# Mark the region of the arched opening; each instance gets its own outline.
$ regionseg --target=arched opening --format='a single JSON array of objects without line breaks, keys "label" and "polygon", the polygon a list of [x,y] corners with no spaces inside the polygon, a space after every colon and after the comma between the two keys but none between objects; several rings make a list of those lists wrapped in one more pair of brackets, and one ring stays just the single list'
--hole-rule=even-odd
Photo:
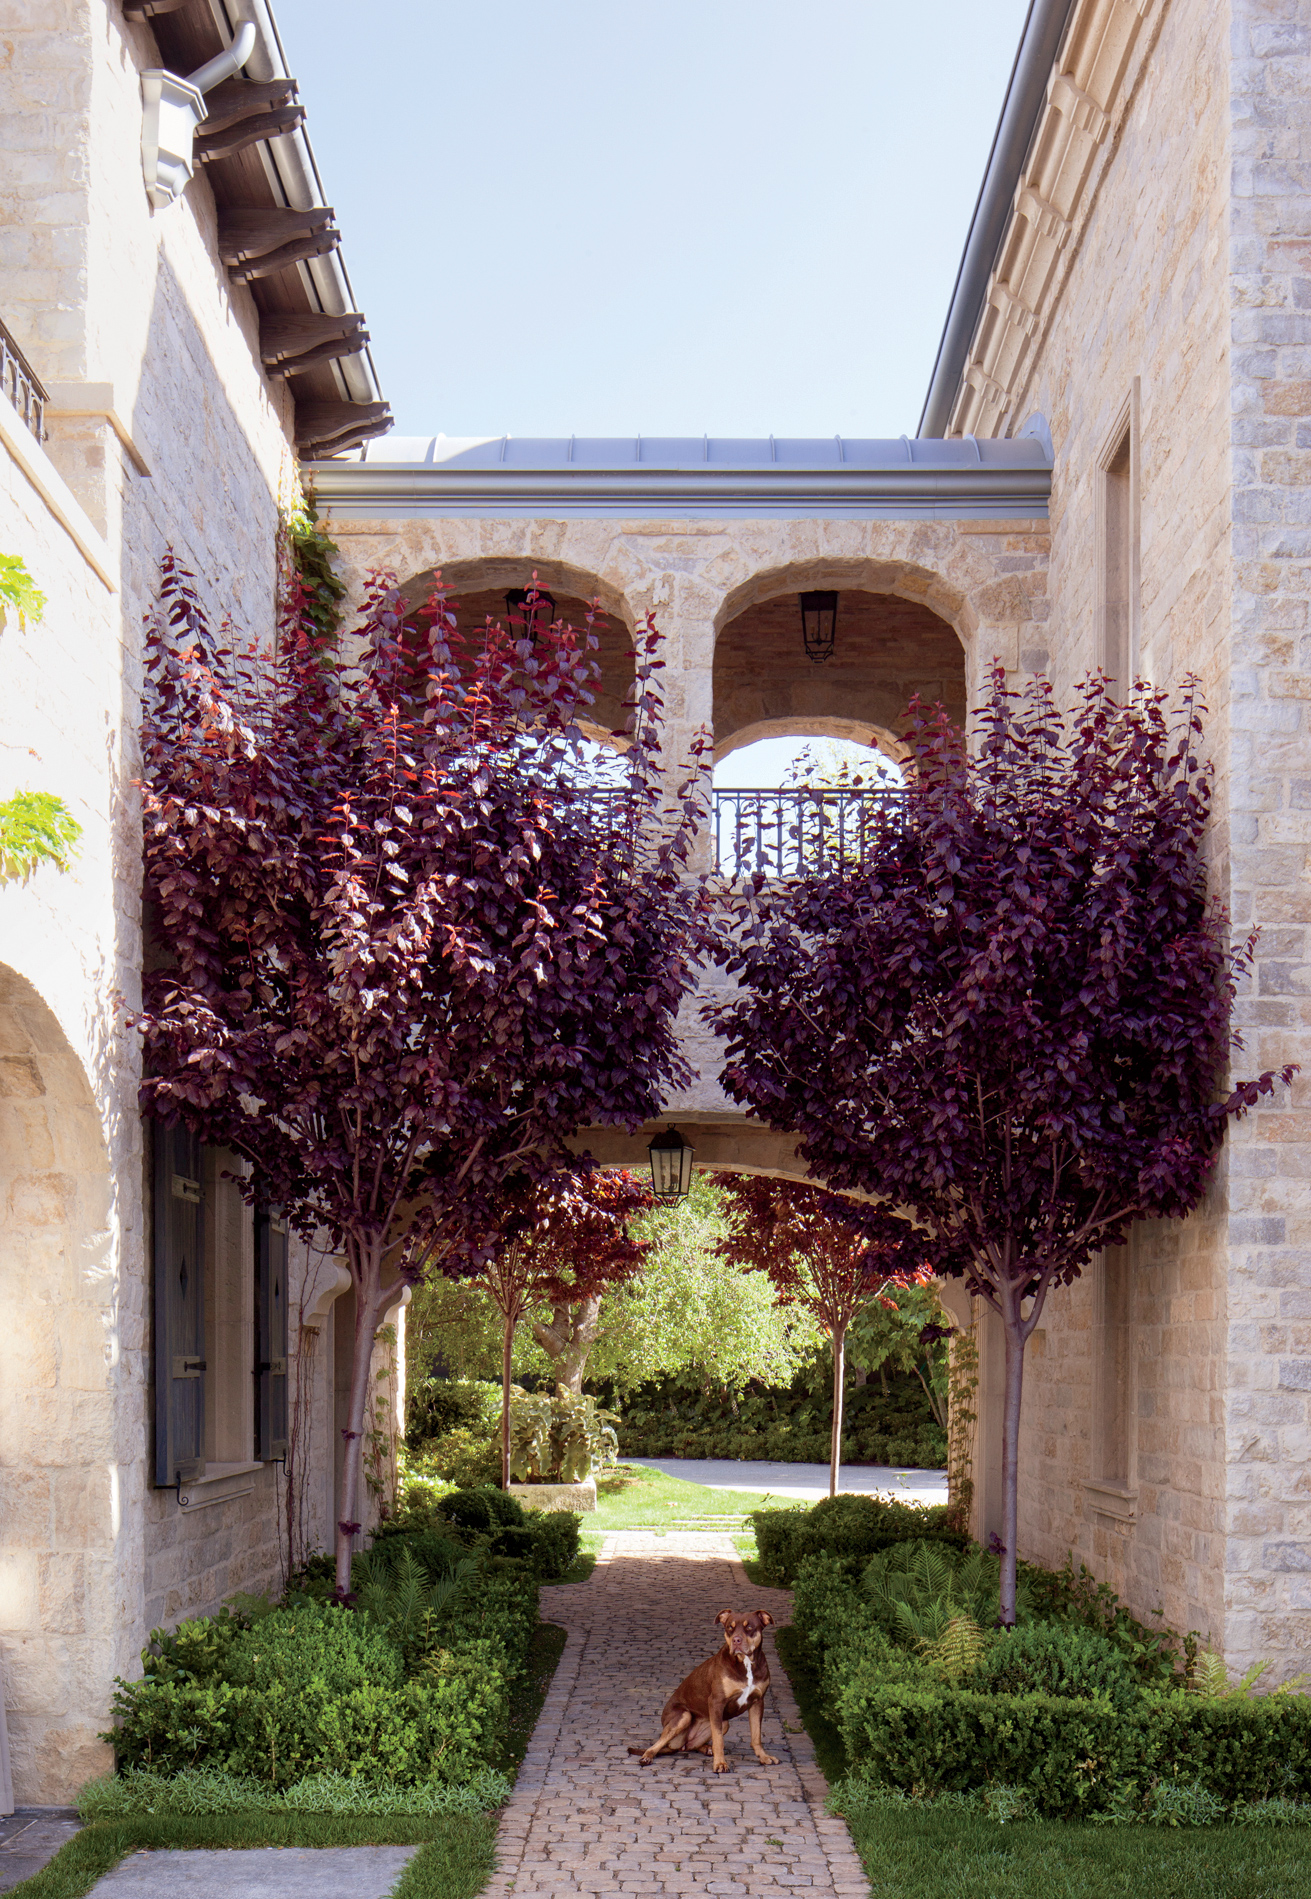
[{"label": "arched opening", "polygon": [[[554,563],[523,559],[452,563],[440,569],[444,582],[452,591],[452,604],[462,633],[476,632],[490,617],[507,626],[507,593],[536,586],[554,601],[553,617],[585,632],[589,610],[596,613],[589,632],[598,640],[594,658],[600,670],[593,703],[578,722],[590,738],[606,744],[625,721],[624,703],[633,682],[633,633],[618,595],[590,574]],[[433,586],[434,572],[430,570],[413,577],[402,590],[408,603],[420,607]]]},{"label": "arched opening", "polygon": [[713,672],[715,759],[756,738],[789,734],[831,736],[876,746],[894,759],[903,754],[899,741],[907,706],[915,696],[930,705],[940,704],[956,723],[963,724],[966,712],[965,654],[955,629],[925,604],[896,594],[838,587],[831,657],[818,664],[808,656],[803,636],[801,593],[811,586],[753,601],[723,626],[716,643]]},{"label": "arched opening", "polygon": [[100,1120],[83,1068],[55,1018],[29,981],[0,966],[0,1472],[0,1653],[16,1800],[46,1804],[71,1800],[85,1780],[110,1765],[110,1751],[96,1736],[107,1724],[109,1690],[116,1663],[115,1547],[121,1532],[120,1466],[116,1454],[112,1386],[119,1345],[113,1262],[110,1171]]}]

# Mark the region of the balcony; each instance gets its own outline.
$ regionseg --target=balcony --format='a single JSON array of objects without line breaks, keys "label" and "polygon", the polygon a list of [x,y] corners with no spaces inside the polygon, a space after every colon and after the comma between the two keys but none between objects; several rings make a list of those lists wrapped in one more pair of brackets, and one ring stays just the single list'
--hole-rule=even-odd
[{"label": "balcony", "polygon": [[0,388],[39,444],[44,440],[44,413],[48,398],[46,390],[26,360],[17,343],[4,325],[0,321]]},{"label": "balcony", "polygon": [[898,813],[903,793],[895,789],[791,787],[772,789],[726,789],[713,792],[714,859],[720,874],[732,878],[761,874],[783,879],[862,868],[874,843]]}]

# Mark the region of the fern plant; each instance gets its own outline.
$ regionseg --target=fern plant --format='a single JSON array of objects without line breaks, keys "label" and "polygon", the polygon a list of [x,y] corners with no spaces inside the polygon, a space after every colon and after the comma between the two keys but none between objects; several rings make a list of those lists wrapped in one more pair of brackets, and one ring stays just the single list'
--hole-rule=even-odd
[{"label": "fern plant", "polygon": [[955,1682],[973,1673],[983,1658],[987,1644],[987,1637],[977,1621],[967,1612],[963,1611],[952,1616],[941,1636],[925,1645],[922,1651],[926,1662],[933,1671],[946,1680]]},{"label": "fern plant", "polygon": [[[1208,1699],[1251,1699],[1259,1681],[1273,1665],[1270,1660],[1254,1662],[1237,1682],[1231,1683],[1227,1666],[1222,1656],[1210,1650],[1203,1649],[1198,1652],[1187,1680],[1187,1692]],[[1299,1673],[1270,1692],[1276,1695],[1288,1694],[1300,1687],[1310,1677]]]},{"label": "fern plant", "polygon": [[432,1646],[434,1626],[442,1613],[463,1590],[479,1566],[476,1557],[464,1558],[433,1578],[402,1539],[397,1538],[356,1556],[352,1566],[352,1579],[357,1609],[374,1618],[405,1657],[407,1666]]},{"label": "fern plant", "polygon": [[[923,1650],[941,1641],[953,1619],[964,1613],[982,1628],[997,1622],[1000,1567],[997,1559],[976,1545],[962,1555],[944,1543],[925,1541],[899,1543],[872,1558],[863,1575],[864,1595],[882,1624],[901,1644]],[[1028,1605],[1017,1600],[1018,1609]]]}]

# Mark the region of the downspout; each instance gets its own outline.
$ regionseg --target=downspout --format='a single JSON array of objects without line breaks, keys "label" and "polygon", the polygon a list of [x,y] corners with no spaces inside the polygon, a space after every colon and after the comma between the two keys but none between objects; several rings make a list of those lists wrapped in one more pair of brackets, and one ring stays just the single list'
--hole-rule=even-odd
[{"label": "downspout", "polygon": [[945,433],[1030,144],[1045,101],[1049,80],[1076,0],[1030,0],[1030,5],[958,272],[917,435],[941,438]]}]

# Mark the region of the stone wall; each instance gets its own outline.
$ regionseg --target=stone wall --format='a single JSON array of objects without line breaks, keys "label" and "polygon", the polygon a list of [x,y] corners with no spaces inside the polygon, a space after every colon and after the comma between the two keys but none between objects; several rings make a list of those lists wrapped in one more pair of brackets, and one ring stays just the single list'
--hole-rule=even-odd
[{"label": "stone wall", "polygon": [[[108,1184],[106,1205],[26,1189],[22,1180],[73,1175],[40,1157],[77,1113],[66,1090],[3,1099],[5,1112],[23,1117],[29,1149],[4,1184],[4,1341],[45,1330],[43,1349],[7,1354],[0,1408],[0,1664],[5,1670],[18,1799],[63,1801],[108,1753],[93,1737],[106,1723],[112,1676],[133,1670],[150,1625],[212,1607],[233,1588],[264,1588],[278,1579],[272,1471],[257,1472],[249,1496],[190,1513],[151,1485],[148,1227],[137,1046],[122,1017],[138,996],[142,951],[140,832],[136,799],[142,619],[155,595],[162,552],[173,546],[217,620],[227,612],[241,633],[270,629],[277,582],[277,503],[290,474],[287,390],[263,377],[250,293],[231,284],[217,257],[215,203],[202,175],[172,208],[152,214],[140,178],[140,67],[159,63],[152,36],[102,0],[17,0],[0,31],[0,314],[55,394],[45,447],[37,447],[8,409],[0,462],[0,550],[21,555],[49,602],[42,623],[1,627],[0,797],[21,786],[58,792],[83,827],[81,851],[67,876],[45,866],[0,903],[0,964],[46,1025],[41,1043],[20,1023],[2,1050],[20,1065],[60,1046],[93,1111]],[[34,1596],[32,1554],[45,1541],[57,1557]],[[315,1490],[316,1535],[331,1519],[326,1478]],[[317,1454],[332,1467],[322,1392]],[[99,1327],[98,1359],[82,1335]]]}]

